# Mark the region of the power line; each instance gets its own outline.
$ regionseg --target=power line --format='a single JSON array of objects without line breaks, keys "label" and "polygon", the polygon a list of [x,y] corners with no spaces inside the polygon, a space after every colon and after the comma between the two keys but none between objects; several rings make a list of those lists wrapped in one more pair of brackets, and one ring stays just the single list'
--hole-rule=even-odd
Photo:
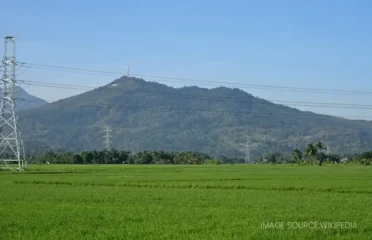
[{"label": "power line", "polygon": [[[123,94],[132,94],[139,93],[157,95],[163,95],[172,97],[177,98],[184,98],[198,100],[223,101],[229,101],[245,103],[271,104],[283,104],[291,106],[316,107],[320,107],[348,109],[372,109],[372,105],[364,104],[354,104],[336,103],[316,102],[294,101],[272,100],[261,100],[241,99],[229,97],[202,96],[200,96],[189,94],[177,94],[161,92],[157,92],[137,90],[132,90],[128,92],[120,92]],[[24,84],[44,87],[61,88],[65,89],[84,90],[90,90],[97,89],[94,87],[78,85],[61,84],[41,82],[34,81],[18,80],[19,83]],[[106,90],[115,90],[115,88],[106,88]]]},{"label": "power line", "polygon": [[76,85],[58,84],[54,83],[50,83],[33,81],[17,80],[18,83],[23,84],[38,86],[45,87],[60,88],[78,90],[92,90],[96,88],[92,87],[91,87]]},{"label": "power line", "polygon": [[68,70],[80,72],[93,73],[100,74],[119,75],[125,75],[125,73],[120,72],[104,71],[87,69],[68,67],[58,66],[42,64],[31,63],[21,62],[17,62],[18,64],[23,65],[27,65],[32,66],[38,68],[47,68],[51,70],[56,69],[65,70],[69,71]]},{"label": "power line", "polygon": [[24,68],[26,69],[25,70],[19,74],[17,75],[20,76],[22,75],[30,69],[33,67],[29,66]]},{"label": "power line", "polygon": [[[338,94],[357,95],[371,95],[372,91],[356,90],[331,89],[313,88],[307,88],[293,87],[273,85],[251,84],[238,83],[234,82],[214,81],[199,80],[186,78],[168,77],[160,76],[156,76],[136,74],[131,75],[135,77],[140,77],[154,79],[160,79],[175,82],[199,83],[202,84],[214,84],[212,85],[218,84],[234,86],[255,88],[268,90],[289,91],[301,92],[316,93]],[[77,68],[60,66],[43,64],[31,63],[23,62],[19,62],[19,64],[33,66],[31,67],[42,69],[57,70],[78,72],[85,73],[112,75],[118,75],[123,76],[127,73],[120,72],[104,71],[88,69]]]}]

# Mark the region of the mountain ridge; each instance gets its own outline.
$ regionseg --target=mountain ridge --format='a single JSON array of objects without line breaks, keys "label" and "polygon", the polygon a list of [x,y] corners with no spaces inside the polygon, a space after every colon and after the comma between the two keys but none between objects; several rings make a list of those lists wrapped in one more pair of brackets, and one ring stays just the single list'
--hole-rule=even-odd
[{"label": "mountain ridge", "polygon": [[[43,105],[48,103],[48,102],[40,98],[30,94],[24,89],[19,86],[16,86],[16,97],[17,95],[16,104],[18,110],[24,110],[29,109],[36,108]],[[0,99],[2,95],[2,90],[0,87]]]},{"label": "mountain ridge", "polygon": [[[213,155],[244,156],[244,145],[248,136],[253,156],[258,156],[270,151],[288,152],[296,147],[303,148],[306,143],[313,141],[325,141],[327,135],[334,151],[344,150],[345,152],[366,150],[372,143],[371,122],[359,120],[351,120],[303,111],[274,103],[254,96],[240,89],[221,87],[210,89],[191,86],[177,88],[136,78],[121,77],[106,85],[84,93],[42,106],[31,111],[22,111],[20,115],[22,131],[26,137],[25,144],[36,149],[41,146],[63,149],[73,151],[101,149],[103,138],[103,125],[110,125],[113,129],[113,147],[135,151],[161,149],[171,151],[180,151],[189,150],[205,152]],[[28,119],[27,123],[21,119]]]}]

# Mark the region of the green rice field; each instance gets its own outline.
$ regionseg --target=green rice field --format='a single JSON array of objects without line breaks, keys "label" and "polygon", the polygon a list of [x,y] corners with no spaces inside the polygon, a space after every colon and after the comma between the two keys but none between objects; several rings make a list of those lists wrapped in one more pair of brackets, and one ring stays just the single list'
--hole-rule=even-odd
[{"label": "green rice field", "polygon": [[364,166],[348,166],[330,165],[326,166],[262,165],[230,165],[200,166],[170,165],[32,165],[25,172],[0,171],[0,239],[50,240],[55,239],[182,239],[284,239],[372,239],[372,167]]}]

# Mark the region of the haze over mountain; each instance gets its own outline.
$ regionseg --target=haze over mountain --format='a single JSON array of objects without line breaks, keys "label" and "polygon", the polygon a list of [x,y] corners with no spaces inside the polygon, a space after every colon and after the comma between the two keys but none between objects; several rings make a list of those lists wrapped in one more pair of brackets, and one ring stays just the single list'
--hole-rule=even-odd
[{"label": "haze over mountain", "polygon": [[[16,102],[17,108],[18,110],[22,110],[34,108],[41,106],[47,103],[48,102],[38,97],[32,95],[22,88],[18,86],[16,86],[16,94],[17,98]],[[2,89],[0,89],[0,98],[2,95]]]},{"label": "haze over mountain", "polygon": [[248,138],[252,156],[259,156],[270,151],[290,152],[296,147],[302,149],[308,142],[319,141],[328,141],[331,152],[346,153],[368,150],[372,143],[372,123],[367,121],[351,120],[305,112],[257,98],[241,90],[223,87],[208,89],[193,86],[180,88],[169,87],[165,85],[134,78],[122,77],[107,85],[85,93],[36,108],[20,112],[20,120],[26,148],[30,152],[49,147],[56,149],[73,151],[103,149],[104,126],[109,125],[112,129],[112,147],[136,151],[161,149],[171,151],[183,151],[188,150],[205,152],[214,155],[236,156],[243,157],[245,153],[245,145]]}]

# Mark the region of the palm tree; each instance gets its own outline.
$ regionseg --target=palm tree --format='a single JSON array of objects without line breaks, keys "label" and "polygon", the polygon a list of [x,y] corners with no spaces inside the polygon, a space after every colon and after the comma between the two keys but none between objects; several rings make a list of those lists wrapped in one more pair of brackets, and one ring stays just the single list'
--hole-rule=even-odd
[{"label": "palm tree", "polygon": [[323,143],[319,141],[319,142],[316,143],[315,146],[317,148],[320,153],[321,154],[318,154],[319,166],[321,166],[323,161],[325,160],[326,156],[322,151],[321,153],[321,151],[326,149],[323,144]]},{"label": "palm tree", "polygon": [[298,161],[302,160],[303,156],[302,152],[296,148],[292,153],[292,157],[296,162],[300,162]]},{"label": "palm tree", "polygon": [[319,144],[317,144],[315,145],[311,143],[307,145],[304,152],[306,154],[304,155],[311,156],[316,156],[318,152],[318,148],[315,146]]},{"label": "palm tree", "polygon": [[319,151],[326,149],[323,144],[323,143],[319,141],[320,142],[318,142],[314,145],[317,149]]}]

